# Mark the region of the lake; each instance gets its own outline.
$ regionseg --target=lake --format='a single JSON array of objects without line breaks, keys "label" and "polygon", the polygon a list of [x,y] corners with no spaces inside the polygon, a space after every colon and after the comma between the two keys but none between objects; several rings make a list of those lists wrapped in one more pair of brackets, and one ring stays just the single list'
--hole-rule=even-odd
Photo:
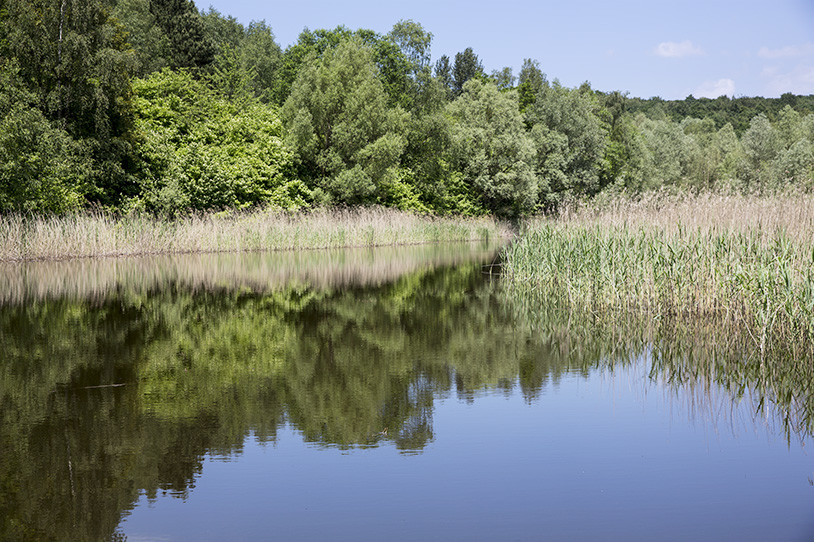
[{"label": "lake", "polygon": [[160,257],[0,265],[0,539],[5,540],[692,540],[814,540],[814,478],[808,381],[782,382],[788,393],[770,392],[766,382],[743,370],[752,353],[716,338],[714,326],[661,325],[656,332],[588,314],[547,313],[506,292],[497,272],[498,247],[476,243],[391,248]]}]

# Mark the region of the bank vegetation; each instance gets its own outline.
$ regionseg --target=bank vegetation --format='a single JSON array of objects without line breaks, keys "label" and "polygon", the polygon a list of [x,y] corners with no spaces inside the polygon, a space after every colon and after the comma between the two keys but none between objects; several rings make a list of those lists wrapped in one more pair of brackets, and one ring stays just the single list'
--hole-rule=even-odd
[{"label": "bank vegetation", "polygon": [[809,360],[814,353],[814,195],[796,192],[767,197],[732,195],[671,196],[655,193],[640,199],[614,199],[575,206],[554,219],[541,219],[529,222],[520,238],[506,249],[504,274],[516,293],[537,298],[542,303],[568,311],[587,311],[622,320],[633,314],[656,320],[685,319],[714,320],[748,335],[760,356],[770,349],[791,346],[793,351]]},{"label": "bank vegetation", "polygon": [[170,254],[295,250],[406,245],[463,241],[494,241],[511,235],[507,225],[489,217],[461,218],[422,216],[392,209],[378,208],[320,210],[299,213],[268,209],[223,214],[205,213],[170,219],[157,217],[144,213],[136,213],[120,216],[102,212],[39,217],[17,214],[0,217],[0,262]]}]

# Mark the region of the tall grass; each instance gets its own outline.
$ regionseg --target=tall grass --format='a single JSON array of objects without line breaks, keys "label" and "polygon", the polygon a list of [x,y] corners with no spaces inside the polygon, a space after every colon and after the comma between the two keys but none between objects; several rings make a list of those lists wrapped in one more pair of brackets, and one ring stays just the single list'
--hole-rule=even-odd
[{"label": "tall grass", "polygon": [[287,213],[270,210],[264,210],[228,215],[209,214],[169,220],[143,215],[119,217],[101,213],[82,213],[61,217],[40,218],[18,215],[0,216],[0,261],[56,260],[78,258],[183,253],[231,252],[376,246],[429,243],[496,238],[509,235],[507,227],[489,218],[472,219],[423,217],[408,213],[385,209],[317,211],[309,213]]},{"label": "tall grass", "polygon": [[561,308],[615,314],[621,319],[634,312],[652,318],[711,318],[748,334],[761,354],[778,343],[796,343],[810,359],[814,348],[814,195],[799,194],[768,197],[706,195],[680,198],[654,196],[641,201],[617,200],[600,207],[581,206],[570,209],[557,219],[541,219],[528,224],[519,240],[505,250],[504,273],[513,292],[536,297],[540,303]]},{"label": "tall grass", "polygon": [[518,240],[504,249],[504,287],[508,290],[507,302],[534,326],[538,334],[556,343],[569,357],[588,358],[613,366],[619,360],[648,359],[650,376],[670,386],[689,387],[699,405],[715,395],[714,389],[724,388],[736,402],[749,401],[753,413],[778,421],[789,439],[793,434],[805,439],[814,433],[814,249],[814,195],[777,195],[773,197],[704,195],[689,197],[655,195],[636,201],[622,199],[570,208],[559,217],[529,222]]}]

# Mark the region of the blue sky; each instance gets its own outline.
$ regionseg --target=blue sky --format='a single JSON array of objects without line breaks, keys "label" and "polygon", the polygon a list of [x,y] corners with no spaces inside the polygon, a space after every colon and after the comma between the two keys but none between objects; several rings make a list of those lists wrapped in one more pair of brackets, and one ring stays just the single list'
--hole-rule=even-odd
[{"label": "blue sky", "polygon": [[595,89],[629,91],[631,96],[681,99],[689,95],[714,97],[719,95],[776,97],[783,93],[814,94],[814,0],[721,1],[717,0],[661,1],[608,0],[604,1],[572,0],[550,1],[505,0],[498,2],[414,0],[408,2],[303,0],[283,2],[266,2],[258,0],[195,0],[199,8],[211,7],[242,22],[265,20],[272,28],[282,48],[294,42],[303,28],[331,28],[343,24],[353,29],[366,27],[385,34],[399,19],[413,19],[433,34],[432,53],[433,61],[445,53],[453,59],[455,53],[471,46],[488,72],[510,65],[516,75],[525,57],[537,59],[550,80],[557,79],[569,88],[588,80]]}]

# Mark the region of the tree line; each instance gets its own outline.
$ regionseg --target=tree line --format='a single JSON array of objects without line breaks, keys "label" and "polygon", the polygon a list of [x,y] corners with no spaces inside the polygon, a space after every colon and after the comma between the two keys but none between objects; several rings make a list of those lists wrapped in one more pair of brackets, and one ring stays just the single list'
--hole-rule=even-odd
[{"label": "tree line", "polygon": [[432,34],[414,21],[400,21],[386,34],[343,27],[302,31],[297,42],[282,50],[265,21],[243,24],[214,10],[199,11],[191,0],[0,0],[0,212],[68,212],[88,206],[121,212],[142,211],[166,215],[267,205],[290,209],[329,205],[382,205],[424,212],[471,215],[490,213],[511,219],[556,208],[565,198],[591,196],[606,190],[642,191],[667,185],[696,190],[722,187],[749,190],[771,190],[791,184],[809,186],[814,175],[814,97],[694,99],[675,102],[630,98],[626,93],[594,91],[588,83],[571,89],[547,78],[537,61],[526,59],[516,77],[509,67],[487,73],[473,49],[432,60]]}]

